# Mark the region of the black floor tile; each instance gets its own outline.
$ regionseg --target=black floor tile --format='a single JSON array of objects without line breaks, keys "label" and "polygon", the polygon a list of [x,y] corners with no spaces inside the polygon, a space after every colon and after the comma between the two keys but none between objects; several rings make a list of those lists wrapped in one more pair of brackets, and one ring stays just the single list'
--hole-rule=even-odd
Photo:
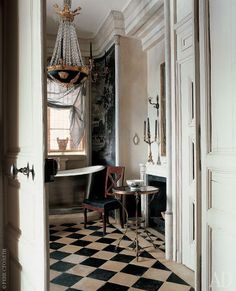
[{"label": "black floor tile", "polygon": [[81,249],[74,254],[85,256],[88,256],[89,257],[93,255],[98,252],[98,250],[86,248],[83,248]]},{"label": "black floor tile", "polygon": [[119,230],[117,229],[115,230],[111,233],[116,233],[121,234],[123,233]]},{"label": "black floor tile", "polygon": [[55,251],[50,253],[50,258],[56,259],[57,260],[61,260],[66,257],[70,255],[70,253],[63,252],[59,251]]},{"label": "black floor tile", "polygon": [[155,280],[144,278],[140,278],[132,287],[139,289],[150,291],[154,291],[159,290],[163,283],[163,282]]},{"label": "black floor tile", "polygon": [[139,256],[142,257],[148,258],[155,259],[151,254],[146,251],[142,251]]},{"label": "black floor tile", "polygon": [[71,227],[72,226],[76,225],[76,223],[63,223],[65,224],[61,224],[61,226]]},{"label": "black floor tile", "polygon": [[100,239],[96,241],[96,242],[108,244],[112,244],[115,240],[116,242],[116,239],[106,238],[100,238]]},{"label": "black floor tile", "polygon": [[51,281],[52,283],[64,286],[69,287],[75,284],[83,278],[83,277],[71,274],[65,273],[62,274],[55,278]]},{"label": "black floor tile", "polygon": [[152,267],[153,268],[159,269],[163,270],[170,271],[168,268],[158,261],[157,262],[156,261]]},{"label": "black floor tile", "polygon": [[97,269],[91,273],[86,277],[89,277],[95,279],[106,281],[107,281],[111,278],[117,273],[112,271],[101,269]]},{"label": "black floor tile", "polygon": [[73,233],[67,236],[69,238],[80,239],[86,236],[83,234]]},{"label": "black floor tile", "polygon": [[90,225],[92,226],[88,226],[87,229],[92,230],[96,230],[101,229],[101,227],[94,225]]},{"label": "black floor tile", "polygon": [[71,243],[71,245],[82,246],[84,247],[90,244],[91,242],[92,241],[87,241],[79,239],[80,240],[74,241],[76,242]]},{"label": "black floor tile", "polygon": [[61,239],[61,237],[59,236],[54,235],[50,235],[50,241],[55,241],[59,239]]},{"label": "black floor tile", "polygon": [[99,267],[106,262],[106,260],[95,258],[89,258],[87,259],[86,259],[79,264],[95,267]]},{"label": "black floor tile", "polygon": [[110,290],[115,291],[126,291],[130,288],[128,287],[112,283],[107,282],[107,283],[98,289],[98,291],[112,291]]},{"label": "black floor tile", "polygon": [[56,225],[51,224],[50,223],[49,228],[56,227]]},{"label": "black floor tile", "polygon": [[90,235],[94,236],[103,237],[103,232],[101,231],[96,231],[90,234]]},{"label": "black floor tile", "polygon": [[104,251],[113,252],[118,253],[124,250],[124,248],[119,247],[115,248],[117,247],[114,245],[109,245],[102,250]]},{"label": "black floor tile", "polygon": [[121,270],[121,272],[137,276],[142,276],[148,269],[148,268],[140,266],[137,266],[135,265],[130,264],[126,266]]},{"label": "black floor tile", "polygon": [[59,249],[66,245],[66,244],[59,243],[53,242],[51,243],[50,244],[50,249],[58,250]]},{"label": "black floor tile", "polygon": [[188,285],[185,281],[176,275],[176,274],[173,273],[168,277],[167,282],[177,283],[176,284]]},{"label": "black floor tile", "polygon": [[125,236],[121,239],[127,241],[133,241],[131,239],[126,236]]},{"label": "black floor tile", "polygon": [[121,270],[121,272],[130,274],[138,276],[142,276],[148,269],[148,268],[140,266],[130,264],[128,265]]},{"label": "black floor tile", "polygon": [[76,232],[80,230],[80,228],[73,227],[70,227],[66,228],[62,231],[71,232]]},{"label": "black floor tile", "polygon": [[135,256],[133,256],[122,254],[118,254],[116,255],[112,258],[111,259],[112,261],[116,261],[121,262],[128,263],[133,260]]},{"label": "black floor tile", "polygon": [[49,232],[50,235],[54,234],[58,232],[58,230],[50,229]]},{"label": "black floor tile", "polygon": [[[136,249],[136,242],[135,241],[131,243],[128,247],[132,249]],[[139,244],[138,247],[139,251],[141,248]]]},{"label": "black floor tile", "polygon": [[67,262],[59,261],[55,263],[50,266],[50,269],[62,272],[64,272],[70,269],[75,266],[77,265]]},{"label": "black floor tile", "polygon": [[[87,225],[92,225],[97,224],[97,221],[89,221],[88,220]],[[81,222],[81,224],[84,224],[84,222]]]}]

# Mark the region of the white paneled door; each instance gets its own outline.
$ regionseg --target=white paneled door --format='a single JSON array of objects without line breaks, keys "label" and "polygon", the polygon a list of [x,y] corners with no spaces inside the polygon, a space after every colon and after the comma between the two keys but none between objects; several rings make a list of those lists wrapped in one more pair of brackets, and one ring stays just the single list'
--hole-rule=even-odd
[{"label": "white paneled door", "polygon": [[236,36],[236,0],[230,0],[225,1],[219,0],[200,0],[200,75],[201,95],[202,157],[202,273],[202,290],[207,291],[220,291],[218,290],[231,291],[236,289],[236,279],[235,265],[236,259],[236,149]]},{"label": "white paneled door", "polygon": [[[5,120],[4,161],[5,235],[5,243],[8,254],[8,260],[7,264],[8,270],[7,278],[9,291],[47,291],[47,270],[46,213],[44,189],[44,178],[43,174],[44,166],[43,110],[44,99],[43,46],[43,40],[42,36],[44,1],[36,0],[6,0],[4,4],[5,47],[4,60],[4,116]],[[23,173],[19,173],[14,180],[10,174],[10,168],[13,163],[18,169],[22,168]],[[31,171],[34,167],[35,175],[33,180],[32,170],[27,178],[27,163]]]}]

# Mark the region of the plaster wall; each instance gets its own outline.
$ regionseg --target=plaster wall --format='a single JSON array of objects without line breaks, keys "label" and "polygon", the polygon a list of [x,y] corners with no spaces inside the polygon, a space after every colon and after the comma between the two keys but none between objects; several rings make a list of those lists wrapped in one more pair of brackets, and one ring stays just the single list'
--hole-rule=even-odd
[{"label": "plaster wall", "polygon": [[[120,165],[124,165],[126,168],[126,178],[139,178],[139,163],[144,163],[147,158],[147,147],[143,140],[143,135],[144,129],[143,122],[146,117],[147,107],[147,61],[146,52],[143,51],[141,41],[133,38],[124,37],[120,37],[120,79],[119,81],[120,85],[119,131]],[[139,142],[136,146],[133,142],[133,138],[136,133],[139,138]]]},{"label": "plaster wall", "polygon": [[[148,97],[152,97],[154,99],[151,101],[156,103],[156,98],[158,94],[160,97],[160,65],[165,62],[165,49],[164,40],[163,40],[151,48],[147,51],[147,91]],[[155,120],[157,119],[157,110],[151,105],[150,105],[147,101],[148,105],[147,113],[150,120],[151,136],[152,140],[154,137]],[[153,142],[152,147],[152,151],[154,163],[156,163],[157,162],[158,152],[157,144]],[[166,157],[161,157],[161,162],[164,163],[166,162]]]}]

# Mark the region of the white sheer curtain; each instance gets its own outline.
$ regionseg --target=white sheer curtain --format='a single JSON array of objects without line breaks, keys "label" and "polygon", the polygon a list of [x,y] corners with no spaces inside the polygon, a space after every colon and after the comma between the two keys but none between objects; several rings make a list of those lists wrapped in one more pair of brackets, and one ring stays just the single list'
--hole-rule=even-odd
[{"label": "white sheer curtain", "polygon": [[59,110],[70,109],[70,133],[72,145],[70,146],[73,148],[77,148],[82,140],[84,134],[85,124],[85,108],[86,86],[86,82],[69,89],[61,86],[55,82],[48,78],[47,81],[47,104],[49,107],[59,109]]}]

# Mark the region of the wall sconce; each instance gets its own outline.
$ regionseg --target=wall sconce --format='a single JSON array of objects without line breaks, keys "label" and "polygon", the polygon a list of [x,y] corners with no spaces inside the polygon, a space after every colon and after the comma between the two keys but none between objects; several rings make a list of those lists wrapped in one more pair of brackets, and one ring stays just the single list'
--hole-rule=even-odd
[{"label": "wall sconce", "polygon": [[156,135],[155,140],[156,141],[158,148],[158,154],[157,161],[157,165],[161,165],[160,152],[160,126],[159,109],[159,96],[157,93],[156,102],[156,103],[151,101],[154,98],[150,97],[148,99],[149,104],[153,106],[157,111],[157,120],[155,124],[155,128],[157,128],[158,136],[158,138]]},{"label": "wall sconce", "polygon": [[159,96],[157,93],[156,102],[157,103],[152,102],[152,99],[154,98],[150,97],[148,99],[149,104],[153,105],[153,106],[157,111],[157,116],[159,119]]}]

